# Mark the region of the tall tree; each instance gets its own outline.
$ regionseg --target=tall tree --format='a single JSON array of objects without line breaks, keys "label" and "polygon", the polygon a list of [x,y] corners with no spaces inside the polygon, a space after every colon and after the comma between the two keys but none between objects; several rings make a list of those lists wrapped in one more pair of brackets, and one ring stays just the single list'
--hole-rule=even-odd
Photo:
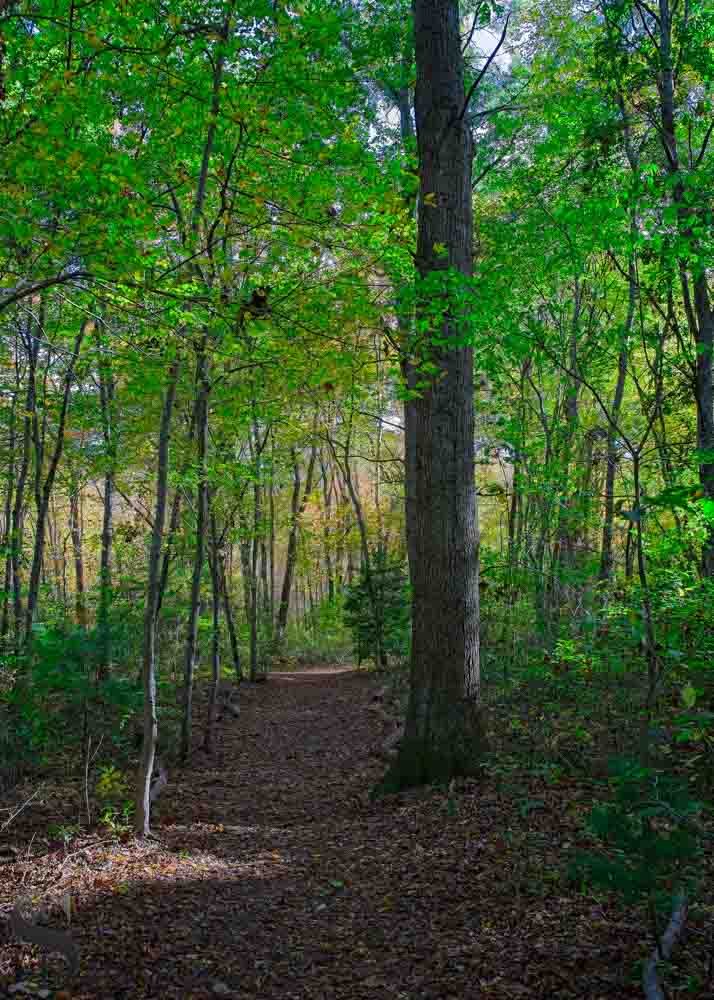
[{"label": "tall tree", "polygon": [[405,452],[413,448],[413,462],[408,463],[406,493],[412,498],[406,509],[412,594],[412,649],[410,694],[405,733],[398,756],[384,783],[387,789],[470,772],[481,742],[479,703],[480,698],[477,522],[474,470],[474,406],[473,351],[465,331],[465,299],[472,268],[473,223],[471,173],[473,142],[466,116],[470,96],[465,89],[458,0],[416,0],[413,7],[416,69],[415,109],[420,189],[418,218],[416,328],[422,340],[411,339],[408,366],[417,373],[417,393],[406,429]]}]

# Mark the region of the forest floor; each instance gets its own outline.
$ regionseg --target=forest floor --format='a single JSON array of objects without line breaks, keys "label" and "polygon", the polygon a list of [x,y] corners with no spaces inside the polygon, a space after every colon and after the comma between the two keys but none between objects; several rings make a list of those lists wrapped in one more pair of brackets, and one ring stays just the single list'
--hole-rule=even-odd
[{"label": "forest floor", "polygon": [[[190,766],[174,773],[155,809],[155,840],[141,844],[104,831],[82,834],[69,843],[47,841],[47,827],[68,812],[56,787],[37,796],[6,832],[0,851],[0,905],[6,913],[16,898],[72,900],[71,932],[81,952],[81,972],[72,979],[59,956],[40,965],[32,947],[6,939],[0,948],[0,996],[36,995],[66,998],[264,998],[268,1000],[458,1000],[465,998],[621,998],[642,996],[635,962],[651,952],[651,935],[636,912],[579,891],[565,877],[568,856],[580,836],[589,790],[577,782],[520,787],[517,795],[489,777],[450,789],[420,791],[372,802],[368,793],[385,768],[379,754],[386,726],[372,699],[380,681],[365,672],[335,668],[271,674],[267,684],[241,687],[241,718],[221,723],[213,756],[197,751]],[[713,997],[714,992],[687,992],[685,967],[669,986],[671,997]]]}]

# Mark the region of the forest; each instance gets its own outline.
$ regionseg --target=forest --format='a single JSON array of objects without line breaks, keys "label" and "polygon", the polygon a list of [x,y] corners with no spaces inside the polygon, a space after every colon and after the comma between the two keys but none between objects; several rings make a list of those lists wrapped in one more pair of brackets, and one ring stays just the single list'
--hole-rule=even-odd
[{"label": "forest", "polygon": [[0,996],[369,1000],[714,998],[714,30],[710,0],[0,0],[0,914]]}]

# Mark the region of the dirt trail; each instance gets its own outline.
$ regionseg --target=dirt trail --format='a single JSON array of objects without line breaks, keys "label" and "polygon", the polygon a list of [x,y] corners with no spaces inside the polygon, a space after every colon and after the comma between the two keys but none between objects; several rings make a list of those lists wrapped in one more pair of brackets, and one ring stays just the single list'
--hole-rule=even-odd
[{"label": "dirt trail", "polygon": [[[633,954],[633,929],[595,904],[563,896],[556,885],[545,897],[534,894],[528,857],[506,835],[523,819],[491,788],[469,784],[456,798],[432,791],[371,804],[368,794],[384,765],[374,754],[383,730],[369,706],[375,685],[366,674],[334,668],[271,675],[267,684],[241,689],[241,718],[223,723],[213,757],[197,753],[190,767],[176,775],[156,811],[156,843],[145,844],[87,841],[0,869],[0,900],[5,904],[26,884],[70,891],[77,902],[72,932],[81,950],[81,972],[66,988],[76,1000],[233,997],[248,1000],[396,1000],[636,997],[640,991],[623,980]],[[534,813],[529,825],[543,857],[557,861],[560,839],[573,836],[559,801],[560,821]],[[0,973],[17,982],[13,964],[22,957],[29,970],[28,948],[11,944],[0,951]],[[62,985],[64,972],[59,959],[50,964],[50,982]]]}]

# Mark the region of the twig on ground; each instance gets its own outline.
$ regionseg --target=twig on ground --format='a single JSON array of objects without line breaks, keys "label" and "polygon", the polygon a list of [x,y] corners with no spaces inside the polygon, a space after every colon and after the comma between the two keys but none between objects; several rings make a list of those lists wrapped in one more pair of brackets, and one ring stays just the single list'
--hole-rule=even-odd
[{"label": "twig on ground", "polygon": [[20,813],[36,798],[43,786],[39,785],[38,787],[28,799],[18,807],[15,811],[4,823],[0,828],[0,832],[3,832]]}]

